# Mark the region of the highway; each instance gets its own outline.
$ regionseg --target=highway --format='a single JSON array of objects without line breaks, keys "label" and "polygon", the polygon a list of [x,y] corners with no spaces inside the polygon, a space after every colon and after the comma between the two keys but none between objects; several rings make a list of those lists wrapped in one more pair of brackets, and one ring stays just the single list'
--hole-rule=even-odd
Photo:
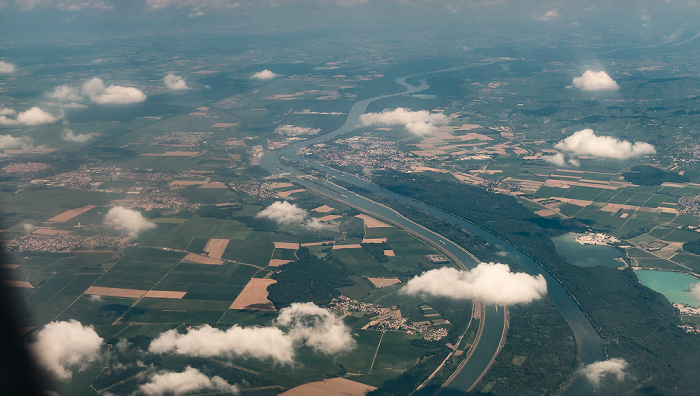
[{"label": "highway", "polygon": [[[272,174],[284,174],[297,183],[337,201],[345,203],[400,227],[419,237],[447,254],[463,269],[474,267],[477,263],[471,254],[448,239],[412,222],[391,209],[329,182],[311,177],[280,162],[282,157],[326,173],[346,182],[409,205],[439,217],[481,237],[491,244],[497,247],[532,275],[542,274],[547,281],[549,297],[571,328],[578,346],[579,360],[586,364],[604,359],[603,342],[571,295],[567,293],[559,282],[529,257],[505,240],[465,220],[428,205],[383,189],[355,176],[346,174],[305,159],[297,154],[298,150],[304,147],[336,138],[355,129],[361,116],[370,102],[393,96],[415,93],[429,88],[425,80],[416,86],[408,84],[406,79],[420,75],[401,77],[395,81],[405,88],[403,92],[379,96],[358,101],[352,107],[345,124],[338,129],[327,134],[291,145],[278,151],[268,152],[261,158],[260,165]],[[458,369],[442,391],[443,395],[464,394],[474,386],[491,365],[503,345],[507,331],[507,310],[487,305],[484,309],[482,334],[469,359]],[[585,382],[575,381],[565,393],[569,395],[586,394],[590,389]],[[424,74],[439,73],[453,68]]]}]

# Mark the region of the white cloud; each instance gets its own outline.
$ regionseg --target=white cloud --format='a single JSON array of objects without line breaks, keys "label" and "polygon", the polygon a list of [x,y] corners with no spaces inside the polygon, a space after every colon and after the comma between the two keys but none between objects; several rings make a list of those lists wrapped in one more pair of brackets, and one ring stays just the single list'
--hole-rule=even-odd
[{"label": "white cloud", "polygon": [[14,73],[17,69],[15,65],[4,61],[0,61],[0,74],[9,74]]},{"label": "white cloud", "polygon": [[521,303],[527,303],[540,298],[546,293],[547,289],[546,281],[542,275],[532,276],[525,273],[511,273],[508,265],[497,263],[480,263],[476,268],[466,271],[462,271],[449,267],[445,267],[428,271],[408,281],[406,285],[400,290],[404,293],[413,295],[422,294],[459,299],[474,299],[487,304],[507,305]]},{"label": "white cloud", "polygon": [[587,91],[592,91],[615,90],[619,89],[619,85],[604,71],[600,71],[596,72],[591,70],[586,70],[582,76],[574,78],[572,83],[574,87]]},{"label": "white cloud", "polygon": [[319,218],[311,218],[305,223],[305,227],[306,227],[313,230],[318,230],[322,229],[326,227],[326,224],[318,219]]},{"label": "white cloud", "polygon": [[253,327],[245,328],[235,325],[225,331],[213,328],[207,324],[196,329],[189,330],[186,334],[181,334],[174,330],[166,331],[153,340],[149,347],[149,352],[161,354],[171,352],[188,356],[208,357],[219,356],[241,356],[262,359],[270,358],[280,363],[290,363],[293,359],[294,349],[293,340],[286,336],[283,331],[275,327]]},{"label": "white cloud", "polygon": [[71,369],[76,367],[80,370],[85,369],[89,364],[98,359],[103,340],[95,331],[92,326],[85,326],[74,320],[67,321],[51,322],[38,332],[36,342],[32,344],[32,348],[38,358],[40,364],[61,380],[69,380],[72,376]]},{"label": "white cloud", "polygon": [[576,159],[571,158],[567,161],[564,154],[560,153],[557,153],[552,155],[546,156],[542,156],[541,159],[554,165],[558,167],[564,167],[568,165],[575,167],[580,167],[580,162]]},{"label": "white cloud", "polygon": [[540,157],[544,160],[558,167],[564,167],[566,164],[565,156],[561,153],[558,153],[550,156],[546,156]]},{"label": "white cloud", "polygon": [[143,231],[156,227],[156,225],[145,218],[138,211],[117,206],[110,209],[106,215],[104,221],[108,226],[119,227],[131,237],[135,237]]},{"label": "white cloud", "polygon": [[252,79],[267,80],[272,79],[278,76],[277,74],[269,70],[265,69],[252,75],[251,77]]},{"label": "white cloud", "polygon": [[36,227],[33,225],[29,223],[23,223],[22,226],[25,232],[30,233],[36,230]]},{"label": "white cloud", "polygon": [[0,109],[0,115],[12,115],[16,114],[16,111],[14,109],[8,108],[4,108]]},{"label": "white cloud", "polygon": [[186,90],[191,89],[187,85],[183,77],[177,76],[171,73],[166,75],[163,79],[165,85],[167,89],[174,90]]},{"label": "white cloud", "polygon": [[534,19],[541,21],[547,21],[552,19],[557,18],[560,16],[556,10],[551,10],[539,16],[534,17]]},{"label": "white cloud", "polygon": [[53,99],[66,102],[75,102],[79,101],[83,99],[80,92],[77,88],[66,85],[62,85],[56,87],[53,92],[49,93],[48,96]]},{"label": "white cloud", "polygon": [[319,307],[313,303],[294,303],[290,306],[281,310],[275,324],[286,329],[288,335],[296,342],[300,342],[313,349],[324,354],[331,355],[354,348],[355,342],[349,332],[349,328],[330,311],[328,309]]},{"label": "white cloud", "polygon": [[200,393],[204,391],[208,391],[225,392],[231,394],[237,394],[239,391],[235,385],[231,385],[222,378],[218,376],[210,378],[196,369],[188,366],[183,372],[179,373],[175,372],[163,371],[153,374],[149,378],[149,382],[140,386],[139,391],[144,394],[151,396],[167,394],[180,395],[192,393]]},{"label": "white cloud", "polygon": [[360,116],[359,122],[361,126],[380,125],[402,125],[410,132],[416,135],[421,136],[429,135],[433,133],[437,130],[436,124],[448,124],[449,118],[442,113],[430,113],[424,110],[416,111],[412,111],[402,108],[397,108],[393,110],[385,110],[380,113],[367,113]]},{"label": "white cloud", "polygon": [[104,299],[100,295],[92,294],[94,295],[90,295],[86,298],[92,302],[97,302],[95,303],[103,302]]},{"label": "white cloud", "polygon": [[691,286],[690,288],[690,292],[693,297],[697,300],[698,304],[700,304],[700,283],[696,283],[696,284]]},{"label": "white cloud", "polygon": [[99,104],[124,104],[137,103],[145,101],[147,97],[143,92],[136,88],[113,85],[106,87],[103,81],[96,77],[85,82],[82,86],[83,93],[89,96],[92,101]]},{"label": "white cloud", "polygon": [[590,155],[607,158],[624,159],[656,153],[655,148],[651,144],[644,142],[639,142],[633,143],[608,136],[599,136],[591,129],[587,129],[589,128],[578,131],[554,145],[555,149],[571,152],[580,155]]},{"label": "white cloud", "polygon": [[[52,115],[37,107],[33,107],[25,111],[19,113],[15,119],[11,119],[4,115],[0,115],[0,125],[28,125],[32,126],[37,125],[51,123],[58,121],[61,117]],[[4,114],[13,114],[6,110]]]},{"label": "white cloud", "polygon": [[267,218],[276,221],[277,223],[284,224],[299,223],[303,222],[308,215],[307,211],[297,206],[286,201],[277,201],[272,204],[258,213],[256,217],[261,218]]},{"label": "white cloud", "polygon": [[15,149],[30,150],[34,147],[33,145],[33,141],[30,137],[22,136],[16,138],[11,135],[0,135],[0,149]]},{"label": "white cloud", "polygon": [[73,131],[71,129],[65,128],[61,136],[62,136],[62,140],[71,142],[82,143],[86,142],[92,138],[92,136],[88,134],[81,134],[75,135]]},{"label": "white cloud", "polygon": [[166,7],[170,5],[176,1],[174,0],[146,0],[146,4],[148,5],[150,9],[157,9]]},{"label": "white cloud", "polygon": [[149,347],[149,352],[161,354],[171,352],[188,356],[208,357],[219,356],[228,357],[239,356],[260,359],[270,358],[276,362],[285,364],[293,362],[295,350],[299,345],[305,345],[320,353],[333,354],[353,348],[355,344],[348,328],[327,309],[319,307],[312,303],[295,303],[281,310],[277,319],[271,327],[250,327],[246,328],[236,325],[226,330],[215,329],[208,325],[181,334],[174,330],[170,330],[160,335],[152,341]]},{"label": "white cloud", "polygon": [[599,361],[586,365],[579,370],[579,373],[595,386],[599,386],[601,381],[608,376],[612,376],[619,381],[624,379],[627,374],[626,371],[628,364],[624,359],[618,358],[614,358],[604,361]]}]

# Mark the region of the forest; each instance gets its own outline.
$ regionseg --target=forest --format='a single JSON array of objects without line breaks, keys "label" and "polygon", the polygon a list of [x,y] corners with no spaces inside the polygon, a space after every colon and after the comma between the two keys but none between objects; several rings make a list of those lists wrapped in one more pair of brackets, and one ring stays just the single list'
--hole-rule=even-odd
[{"label": "forest", "polygon": [[[504,238],[537,261],[546,270],[553,274],[576,299],[596,329],[606,341],[606,356],[625,359],[629,363],[631,376],[620,386],[622,390],[636,394],[693,394],[700,386],[700,378],[693,374],[698,361],[696,351],[700,349],[700,338],[682,330],[678,311],[661,295],[641,285],[631,269],[621,270],[602,267],[581,268],[569,264],[557,252],[550,238],[552,234],[530,220],[536,216],[511,196],[489,192],[483,189],[454,181],[434,179],[428,176],[388,172],[377,176],[372,180],[380,186],[434,206],[480,226]],[[639,387],[630,378],[643,379],[643,386]]]}]

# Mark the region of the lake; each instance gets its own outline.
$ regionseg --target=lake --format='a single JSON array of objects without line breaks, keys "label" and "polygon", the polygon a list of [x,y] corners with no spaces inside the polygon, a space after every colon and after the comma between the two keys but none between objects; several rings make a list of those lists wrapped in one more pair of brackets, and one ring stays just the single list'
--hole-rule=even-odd
[{"label": "lake", "polygon": [[622,252],[616,248],[605,245],[582,245],[575,241],[575,238],[584,234],[576,233],[569,233],[552,238],[558,253],[564,256],[568,262],[574,265],[582,267],[587,267],[602,266],[614,268],[621,267],[623,263],[615,259],[622,256]]},{"label": "lake", "polygon": [[639,270],[634,272],[642,284],[664,295],[667,299],[673,303],[682,303],[696,307],[700,307],[700,302],[687,291],[691,286],[700,282],[698,279],[686,274],[674,272],[651,270]]}]

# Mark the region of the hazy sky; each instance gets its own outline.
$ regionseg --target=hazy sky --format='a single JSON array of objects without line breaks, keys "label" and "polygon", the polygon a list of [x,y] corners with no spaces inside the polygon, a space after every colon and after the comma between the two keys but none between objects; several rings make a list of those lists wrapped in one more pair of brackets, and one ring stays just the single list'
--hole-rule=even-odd
[{"label": "hazy sky", "polygon": [[[437,22],[436,18],[472,23],[483,21],[494,23],[501,21],[521,21],[525,23],[565,25],[588,23],[596,20],[618,25],[649,26],[674,22],[678,26],[693,24],[700,9],[700,3],[695,1],[646,0],[598,1],[532,1],[510,0],[293,0],[242,1],[222,0],[134,0],[130,1],[100,0],[17,0],[13,1],[0,1],[1,18],[9,23],[23,16],[42,17],[58,22],[73,24],[80,19],[82,25],[96,23],[118,27],[138,23],[154,23],[158,20],[191,19],[194,24],[223,18],[272,24],[299,21],[312,21],[316,18],[340,20],[380,20],[399,23],[403,20]],[[17,23],[5,26],[21,27]]]}]

